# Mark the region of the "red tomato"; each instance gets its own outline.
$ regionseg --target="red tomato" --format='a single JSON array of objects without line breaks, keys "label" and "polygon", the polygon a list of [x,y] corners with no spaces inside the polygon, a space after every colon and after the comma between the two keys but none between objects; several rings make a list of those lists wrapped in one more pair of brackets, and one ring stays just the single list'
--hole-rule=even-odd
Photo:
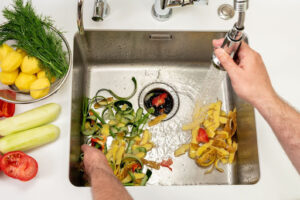
[{"label": "red tomato", "polygon": [[35,159],[31,157],[20,151],[15,151],[4,154],[0,162],[0,165],[2,170],[7,176],[24,181],[28,181],[35,177],[37,173],[38,169],[38,165]]},{"label": "red tomato", "polygon": [[199,142],[205,143],[209,142],[209,139],[207,134],[205,130],[206,129],[200,128],[199,127],[197,138],[196,138],[198,143]]},{"label": "red tomato", "polygon": [[159,164],[163,167],[165,167],[170,168],[168,169],[172,171],[172,168],[170,167],[173,163],[172,159],[170,157],[168,160],[164,160]]},{"label": "red tomato", "polygon": [[160,107],[159,106],[164,104],[165,102],[166,97],[167,99],[167,93],[163,93],[158,96],[152,99],[152,105],[156,107]]}]

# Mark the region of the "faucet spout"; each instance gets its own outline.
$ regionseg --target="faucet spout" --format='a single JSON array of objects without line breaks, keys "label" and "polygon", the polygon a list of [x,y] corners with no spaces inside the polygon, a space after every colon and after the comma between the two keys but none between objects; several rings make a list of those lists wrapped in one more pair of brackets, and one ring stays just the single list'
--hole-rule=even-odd
[{"label": "faucet spout", "polygon": [[[107,16],[109,12],[109,7],[106,1],[107,0],[95,0],[94,12],[93,15],[92,19],[95,21],[103,21],[103,18]],[[83,8],[84,0],[78,0],[77,7],[77,24],[79,32],[80,35],[84,35],[84,31],[83,16]]]},{"label": "faucet spout", "polygon": [[177,7],[181,7],[194,4],[194,2],[200,2],[206,4],[207,4],[208,0],[155,0],[155,2],[152,8],[152,13],[153,17],[160,21],[166,21],[172,14],[172,8]]},{"label": "faucet spout", "polygon": [[172,13],[172,9],[167,6],[166,4],[166,0],[155,0],[155,2],[153,6],[152,7],[152,16],[159,21],[165,21],[169,19],[171,17]]},{"label": "faucet spout", "polygon": [[109,8],[106,0],[95,0],[94,9],[94,11],[92,19],[94,21],[103,21],[104,17],[108,14],[108,10]]}]

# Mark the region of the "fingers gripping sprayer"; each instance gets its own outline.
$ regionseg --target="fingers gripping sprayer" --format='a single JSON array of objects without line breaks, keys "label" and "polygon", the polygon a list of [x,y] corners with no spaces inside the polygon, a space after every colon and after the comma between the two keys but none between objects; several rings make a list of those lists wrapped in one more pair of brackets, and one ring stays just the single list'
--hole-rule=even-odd
[{"label": "fingers gripping sprayer", "polygon": [[[234,0],[234,8],[238,15],[238,20],[234,25],[232,29],[226,34],[224,41],[221,47],[222,48],[230,55],[234,58],[235,55],[238,51],[241,44],[243,40],[247,40],[247,39],[244,33],[244,29],[245,13],[248,8],[248,0]],[[214,53],[212,57],[212,61],[213,65],[219,69],[224,70],[224,69],[220,62],[218,58],[217,58]]]}]

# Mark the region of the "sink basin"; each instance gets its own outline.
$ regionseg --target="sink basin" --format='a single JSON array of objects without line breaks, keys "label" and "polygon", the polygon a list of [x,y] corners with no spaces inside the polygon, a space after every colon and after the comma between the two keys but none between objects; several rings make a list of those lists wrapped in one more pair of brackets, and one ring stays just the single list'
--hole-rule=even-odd
[{"label": "sink basin", "polygon": [[87,182],[80,170],[80,147],[84,140],[80,133],[82,100],[84,96],[92,97],[99,88],[108,88],[121,96],[128,96],[134,88],[130,77],[136,77],[138,88],[136,95],[130,100],[135,108],[141,106],[141,99],[145,90],[150,87],[154,88],[160,86],[170,89],[176,104],[173,117],[162,123],[150,129],[156,147],[147,155],[149,159],[159,161],[172,156],[174,164],[172,172],[165,168],[158,170],[153,170],[153,175],[147,185],[182,185],[219,184],[228,185],[255,184],[259,179],[260,175],[256,135],[256,131],[253,107],[236,96],[227,77],[222,81],[221,87],[218,91],[217,96],[223,103],[223,109],[227,112],[235,107],[237,108],[237,118],[238,128],[236,136],[239,146],[235,162],[230,165],[220,165],[224,170],[224,174],[215,170],[210,174],[203,174],[207,169],[200,168],[186,155],[174,159],[173,152],[180,144],[188,142],[190,138],[190,133],[181,131],[182,124],[190,121],[197,94],[201,83],[209,69],[211,57],[213,49],[211,43],[212,39],[223,37],[225,32],[166,32],[144,31],[86,31],[84,36],[77,34],[74,38],[74,60],[72,90],[72,110],[70,160],[70,166],[69,177],[72,184],[76,186],[86,186]]}]

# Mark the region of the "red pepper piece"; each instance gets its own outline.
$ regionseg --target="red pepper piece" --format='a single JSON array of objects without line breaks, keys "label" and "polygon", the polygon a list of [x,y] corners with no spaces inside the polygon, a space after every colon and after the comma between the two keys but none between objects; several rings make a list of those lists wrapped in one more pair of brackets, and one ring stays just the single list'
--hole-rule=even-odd
[{"label": "red pepper piece", "polygon": [[164,160],[159,164],[163,167],[167,167],[171,172],[172,170],[172,168],[170,167],[173,163],[172,159],[170,157],[168,160]]},{"label": "red pepper piece", "polygon": [[[6,102],[2,100],[0,100],[0,117],[12,117],[14,115],[15,111],[15,104]],[[1,95],[8,99],[16,99],[16,93],[12,91],[8,90],[0,90]]]},{"label": "red pepper piece", "polygon": [[196,137],[197,142],[200,142],[205,143],[209,142],[209,139],[207,134],[205,130],[206,129],[200,128],[199,127],[197,138]]},{"label": "red pepper piece", "polygon": [[103,142],[101,139],[97,138],[91,138],[91,144],[94,148],[96,145],[96,144],[100,145],[100,149],[101,151],[104,150],[105,147],[104,146],[105,141],[106,141],[104,137]]},{"label": "red pepper piece", "polygon": [[136,172],[134,171],[139,168],[140,170],[141,166],[137,163],[134,163],[132,166],[132,172]]},{"label": "red pepper piece", "polygon": [[163,93],[158,96],[152,99],[152,105],[156,107],[160,107],[159,106],[164,104],[165,103],[165,99],[166,99],[168,95],[167,93]]}]

